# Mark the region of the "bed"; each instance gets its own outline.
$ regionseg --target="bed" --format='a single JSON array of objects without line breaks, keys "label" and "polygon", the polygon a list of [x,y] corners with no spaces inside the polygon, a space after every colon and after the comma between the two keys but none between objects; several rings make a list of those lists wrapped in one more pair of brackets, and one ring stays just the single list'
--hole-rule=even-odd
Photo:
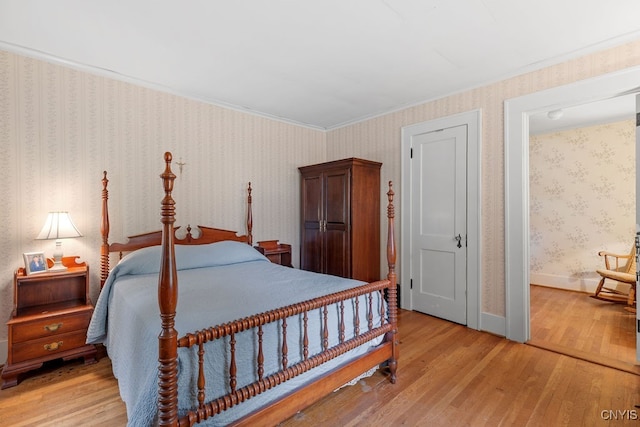
[{"label": "bed", "polygon": [[[108,182],[106,171],[103,178],[102,205],[101,289],[88,332],[88,343],[103,343],[110,357],[131,426],[155,425],[273,425],[293,415],[339,387],[380,367],[384,368],[393,384],[396,380],[398,350],[393,191],[389,182],[388,229],[387,253],[389,272],[385,280],[369,283],[289,268],[272,263],[252,247],[251,189],[249,185],[247,217],[247,236],[221,229],[199,226],[194,231],[188,226],[184,237],[175,226],[175,205],[172,195],[175,176],[171,170],[172,153],[164,153],[165,168],[161,176],[165,195],[161,203],[161,231],[133,236],[124,243],[109,243]],[[120,253],[120,260],[112,270],[108,264],[112,252]]]}]

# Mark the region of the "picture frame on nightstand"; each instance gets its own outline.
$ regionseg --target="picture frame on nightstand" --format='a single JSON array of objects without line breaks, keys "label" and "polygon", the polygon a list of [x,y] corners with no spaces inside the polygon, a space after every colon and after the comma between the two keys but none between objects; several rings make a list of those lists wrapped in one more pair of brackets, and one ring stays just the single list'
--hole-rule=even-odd
[{"label": "picture frame on nightstand", "polygon": [[48,264],[43,252],[28,252],[23,254],[24,261],[25,267],[25,273],[28,275],[47,272],[48,270]]}]

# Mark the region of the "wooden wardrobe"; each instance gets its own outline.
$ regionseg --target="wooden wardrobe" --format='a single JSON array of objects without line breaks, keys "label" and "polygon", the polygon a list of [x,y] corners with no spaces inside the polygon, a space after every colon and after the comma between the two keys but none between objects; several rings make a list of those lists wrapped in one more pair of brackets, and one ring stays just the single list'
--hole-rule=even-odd
[{"label": "wooden wardrobe", "polygon": [[300,262],[301,269],[371,282],[380,279],[380,173],[381,163],[355,158],[340,160],[298,168],[301,174],[301,239]]}]

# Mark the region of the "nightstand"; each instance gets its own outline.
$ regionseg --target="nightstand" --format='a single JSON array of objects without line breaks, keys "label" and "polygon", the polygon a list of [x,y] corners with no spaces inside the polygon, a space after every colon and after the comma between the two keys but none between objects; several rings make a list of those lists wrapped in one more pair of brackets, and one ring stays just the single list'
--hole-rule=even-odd
[{"label": "nightstand", "polygon": [[76,257],[64,257],[62,263],[69,268],[62,272],[48,272],[26,275],[24,268],[18,268],[14,274],[14,299],[12,315],[8,323],[8,358],[1,375],[3,382],[2,389],[17,385],[19,374],[41,367],[44,362],[56,359],[69,360],[82,357],[85,364],[96,363],[96,349],[94,345],[85,344],[87,330],[93,310],[89,295],[89,267],[84,263],[76,263]]},{"label": "nightstand", "polygon": [[274,263],[289,267],[293,267],[291,260],[291,245],[282,243],[280,243],[276,240],[272,240],[270,241],[262,241],[257,243],[259,244],[255,248],[269,259],[273,263]]}]

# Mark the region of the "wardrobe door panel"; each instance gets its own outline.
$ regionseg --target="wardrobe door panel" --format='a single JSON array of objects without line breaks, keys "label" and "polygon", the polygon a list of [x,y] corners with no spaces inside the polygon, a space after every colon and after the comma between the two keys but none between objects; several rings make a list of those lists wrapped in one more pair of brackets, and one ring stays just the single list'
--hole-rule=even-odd
[{"label": "wardrobe door panel", "polygon": [[323,237],[320,226],[323,215],[322,188],[322,175],[312,175],[314,176],[303,177],[301,184],[302,193],[301,196],[301,244],[300,263],[301,269],[317,272],[324,272],[322,252],[324,246],[322,241]]},{"label": "wardrobe door panel", "polygon": [[328,230],[324,233],[325,243],[325,258],[326,262],[325,273],[348,278],[351,277],[350,248],[349,243],[348,232],[341,230]]},{"label": "wardrobe door panel", "polygon": [[326,175],[325,194],[325,213],[324,217],[328,228],[345,230],[348,226],[349,222],[350,203],[349,202],[349,170],[328,171]]}]

